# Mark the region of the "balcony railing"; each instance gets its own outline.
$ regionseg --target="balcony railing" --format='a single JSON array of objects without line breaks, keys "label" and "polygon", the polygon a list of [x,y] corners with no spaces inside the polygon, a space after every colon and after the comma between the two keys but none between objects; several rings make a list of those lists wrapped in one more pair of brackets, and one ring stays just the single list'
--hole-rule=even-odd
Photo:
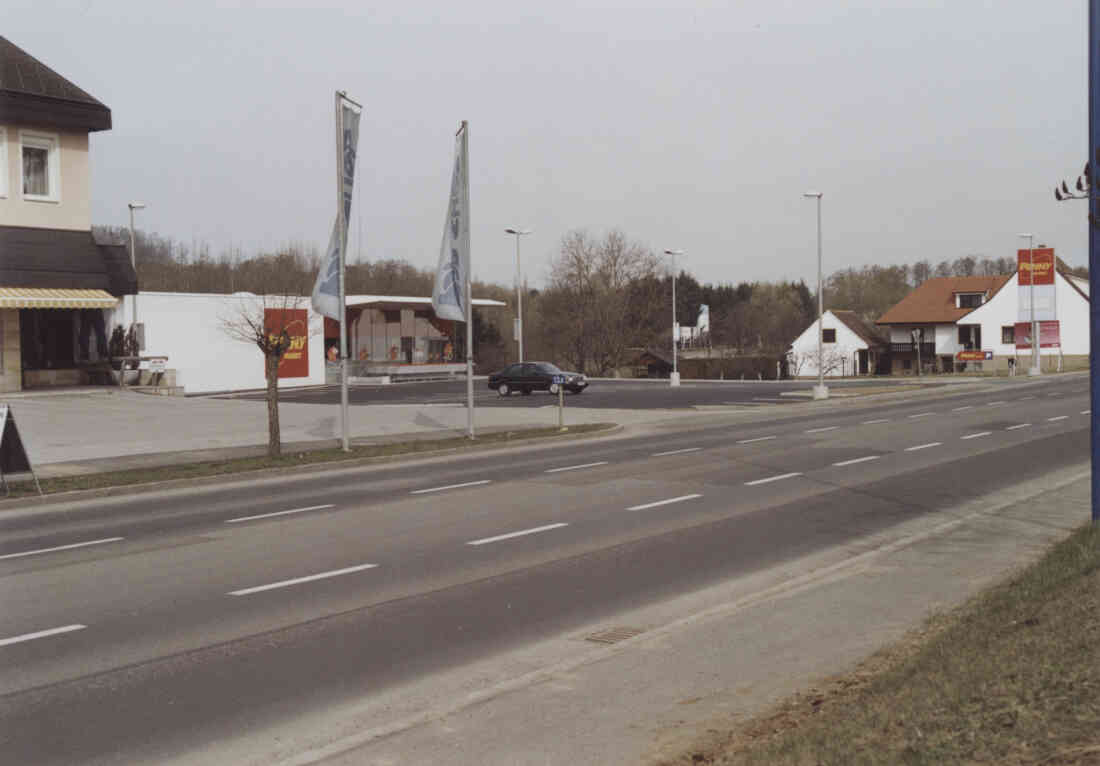
[{"label": "balcony railing", "polygon": [[[890,352],[896,354],[909,353],[916,353],[917,349],[917,344],[909,342],[907,343],[890,343]],[[921,356],[929,358],[935,354],[935,343],[921,343],[919,346]]]}]

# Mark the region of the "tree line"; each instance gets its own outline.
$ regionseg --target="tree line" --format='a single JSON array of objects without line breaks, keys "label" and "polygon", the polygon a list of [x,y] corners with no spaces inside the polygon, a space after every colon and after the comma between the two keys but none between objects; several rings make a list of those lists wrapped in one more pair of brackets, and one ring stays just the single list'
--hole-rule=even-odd
[{"label": "tree line", "polygon": [[[549,277],[543,290],[524,287],[525,352],[528,358],[549,360],[589,375],[608,375],[632,366],[641,350],[670,355],[672,277],[667,263],[650,248],[617,230],[598,235],[577,229],[564,235],[550,264]],[[701,341],[715,355],[783,357],[790,344],[817,316],[817,294],[802,281],[754,282],[703,284],[681,269],[676,278],[676,316],[682,326],[694,326],[702,305],[709,307],[710,331]],[[135,232],[138,278],[142,291],[165,291],[310,295],[320,262],[317,247],[292,242],[271,252],[244,253],[231,249],[214,258],[206,245],[187,245],[151,233]],[[969,255],[933,264],[927,260],[896,266],[875,265],[837,270],[824,281],[825,308],[853,310],[871,323],[927,279],[947,276],[1008,275],[1015,271],[1015,257],[993,258]],[[475,280],[473,294],[506,302],[505,308],[474,311],[474,334],[479,372],[496,369],[515,359],[516,349],[512,330],[515,313],[514,286]],[[346,289],[348,294],[430,296],[434,285],[434,272],[397,259],[347,264]],[[98,234],[128,242],[128,230],[104,228]],[[1060,268],[1087,277],[1087,268],[1070,268],[1059,260]]]}]

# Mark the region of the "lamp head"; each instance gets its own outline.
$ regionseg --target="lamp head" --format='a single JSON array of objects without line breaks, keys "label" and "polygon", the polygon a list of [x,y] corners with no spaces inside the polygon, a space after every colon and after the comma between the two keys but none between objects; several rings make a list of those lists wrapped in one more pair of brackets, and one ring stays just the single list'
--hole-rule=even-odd
[{"label": "lamp head", "polygon": [[815,191],[804,192],[803,196],[807,198],[813,198],[820,199],[823,195],[823,193]]},{"label": "lamp head", "polygon": [[143,209],[146,207],[145,203],[139,202],[129,202],[128,206],[130,210],[138,210]]},{"label": "lamp head", "polygon": [[676,256],[685,254],[685,251],[682,249],[665,249],[663,254]]},{"label": "lamp head", "polygon": [[526,235],[532,233],[532,230],[528,229],[506,228],[505,230],[507,234],[522,235]]}]

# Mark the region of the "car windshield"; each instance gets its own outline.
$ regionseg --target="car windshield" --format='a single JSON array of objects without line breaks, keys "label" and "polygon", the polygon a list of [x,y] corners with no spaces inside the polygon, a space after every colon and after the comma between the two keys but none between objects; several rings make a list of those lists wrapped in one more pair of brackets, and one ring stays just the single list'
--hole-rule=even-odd
[{"label": "car windshield", "polygon": [[562,374],[562,370],[550,363],[537,363],[536,368],[541,372],[552,374]]}]

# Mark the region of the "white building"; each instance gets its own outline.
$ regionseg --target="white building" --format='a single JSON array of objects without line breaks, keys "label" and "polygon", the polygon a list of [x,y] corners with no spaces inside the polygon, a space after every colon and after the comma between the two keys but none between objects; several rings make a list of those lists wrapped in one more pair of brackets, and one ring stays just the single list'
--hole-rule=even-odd
[{"label": "white building", "polygon": [[[825,377],[874,374],[877,370],[880,354],[885,350],[886,344],[876,331],[854,312],[846,310],[827,310],[822,317],[822,357]],[[793,342],[788,352],[788,368],[790,376],[814,378],[818,377],[818,324],[817,319]]]}]

